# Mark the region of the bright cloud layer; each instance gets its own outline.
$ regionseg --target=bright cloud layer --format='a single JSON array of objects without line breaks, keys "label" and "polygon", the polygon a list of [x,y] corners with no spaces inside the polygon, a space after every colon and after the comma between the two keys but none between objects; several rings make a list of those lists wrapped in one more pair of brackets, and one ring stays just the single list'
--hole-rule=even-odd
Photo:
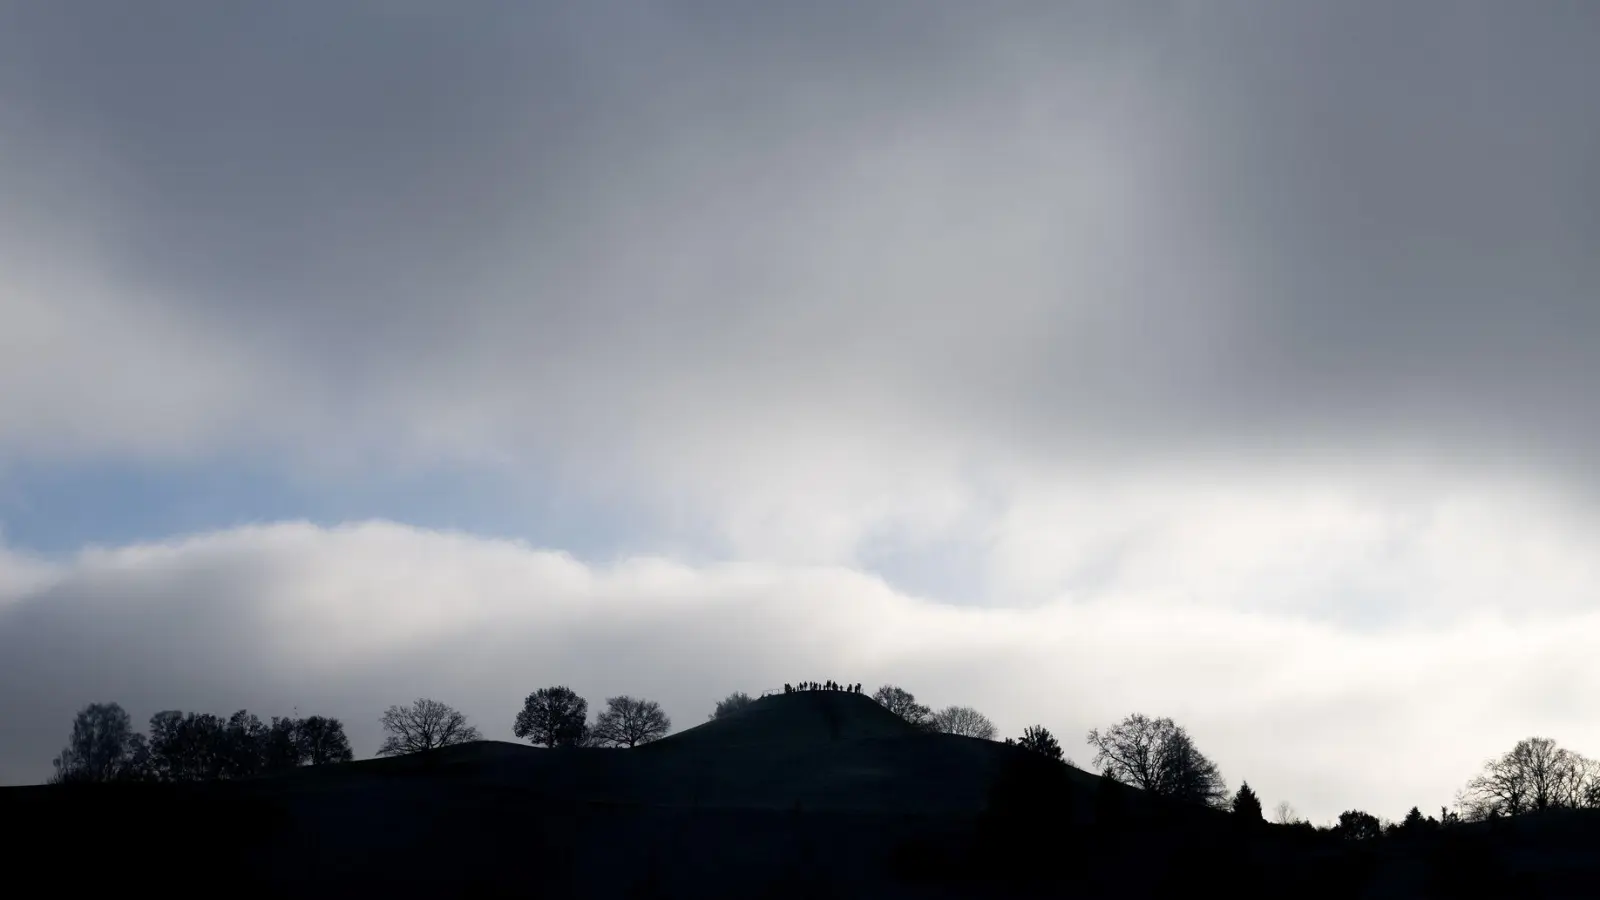
[{"label": "bright cloud layer", "polygon": [[1184,596],[1183,585],[1123,594],[1116,589],[1025,608],[954,606],[907,595],[852,569],[736,563],[695,568],[660,559],[630,559],[603,568],[528,546],[375,522],[328,530],[293,523],[200,536],[177,542],[88,551],[40,577],[14,578],[0,611],[0,671],[8,684],[29,686],[0,700],[6,782],[42,778],[79,704],[116,698],[141,719],[162,708],[277,713],[313,710],[345,718],[360,754],[378,745],[377,715],[389,704],[425,694],[458,705],[491,737],[505,739],[523,694],[547,684],[568,683],[596,704],[612,693],[642,693],[661,700],[680,728],[702,721],[716,699],[735,689],[755,693],[806,677],[901,683],[930,703],[975,705],[1010,734],[1039,721],[1060,733],[1071,756],[1087,762],[1082,733],[1134,711],[1173,716],[1188,726],[1227,774],[1322,819],[1355,804],[1397,817],[1413,804],[1443,805],[1483,759],[1530,732],[1553,733],[1577,748],[1600,745],[1587,700],[1600,685],[1591,652],[1600,624],[1593,611],[1522,617],[1491,610],[1443,625],[1375,631],[1310,621],[1291,610],[1244,611]]}]

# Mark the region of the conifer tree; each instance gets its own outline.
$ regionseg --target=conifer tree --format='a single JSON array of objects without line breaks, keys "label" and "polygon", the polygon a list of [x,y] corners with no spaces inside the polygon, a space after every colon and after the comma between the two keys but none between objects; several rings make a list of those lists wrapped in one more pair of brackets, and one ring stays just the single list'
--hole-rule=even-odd
[{"label": "conifer tree", "polygon": [[1251,823],[1264,821],[1262,806],[1258,797],[1245,781],[1232,801],[1232,811],[1238,816]]}]

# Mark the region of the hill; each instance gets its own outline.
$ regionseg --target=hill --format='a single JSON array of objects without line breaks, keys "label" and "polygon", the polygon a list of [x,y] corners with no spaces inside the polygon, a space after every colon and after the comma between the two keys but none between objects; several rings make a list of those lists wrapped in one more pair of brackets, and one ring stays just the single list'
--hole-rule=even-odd
[{"label": "hill", "polygon": [[1356,847],[1272,826],[1242,829],[1223,812],[1166,806],[1139,792],[1001,743],[920,732],[860,694],[810,692],[762,698],[739,712],[634,750],[550,750],[487,740],[411,756],[305,769],[279,777],[213,784],[11,788],[0,790],[0,813],[12,836],[3,847],[15,860],[82,859],[69,876],[73,887],[119,889],[160,884],[168,897],[211,893],[222,883],[305,896],[771,897],[1173,896],[1225,877],[1234,896],[1285,892],[1315,896],[1443,896],[1502,883],[1527,896],[1563,896],[1561,886],[1595,870],[1589,852],[1600,832],[1596,816],[1521,821],[1496,831],[1466,825],[1429,841]]}]

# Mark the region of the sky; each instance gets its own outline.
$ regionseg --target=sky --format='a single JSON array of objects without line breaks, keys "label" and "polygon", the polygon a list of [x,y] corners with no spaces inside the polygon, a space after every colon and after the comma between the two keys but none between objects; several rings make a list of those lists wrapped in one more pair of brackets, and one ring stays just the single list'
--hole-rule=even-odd
[{"label": "sky", "polygon": [[159,709],[339,716],[361,757],[377,751],[383,708],[425,695],[458,707],[490,738],[505,739],[527,692],[567,683],[597,707],[622,692],[658,699],[680,729],[704,720],[719,697],[808,679],[903,685],[925,703],[977,706],[1008,736],[1042,723],[1086,766],[1085,733],[1135,712],[1175,718],[1227,777],[1322,824],[1355,807],[1391,818],[1448,804],[1485,760],[1536,734],[1600,757],[1600,426],[1589,399],[1600,376],[1600,9],[1584,2],[909,2],[769,4],[643,0],[573,4],[332,0],[0,3],[0,685],[0,785],[44,780],[80,706],[117,700],[141,723]]}]

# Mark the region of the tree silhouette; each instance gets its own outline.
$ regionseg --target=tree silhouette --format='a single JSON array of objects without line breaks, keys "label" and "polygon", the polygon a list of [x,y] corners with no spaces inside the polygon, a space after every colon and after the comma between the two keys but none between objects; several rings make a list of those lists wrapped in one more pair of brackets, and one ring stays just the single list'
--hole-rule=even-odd
[{"label": "tree silhouette", "polygon": [[992,740],[997,732],[992,722],[975,709],[970,707],[950,706],[938,712],[932,719],[933,729],[943,733]]},{"label": "tree silhouette", "polygon": [[597,745],[630,748],[659,739],[670,731],[671,722],[657,702],[624,696],[607,698],[607,708],[598,715],[593,731],[593,738]]},{"label": "tree silhouette", "polygon": [[1580,755],[1560,747],[1551,738],[1533,737],[1518,742],[1512,750],[1485,764],[1483,772],[1471,779],[1458,799],[1467,820],[1484,820],[1492,813],[1511,816],[1531,811],[1584,805],[1586,790],[1591,780],[1592,764]]},{"label": "tree silhouette", "polygon": [[1292,805],[1287,801],[1280,801],[1275,808],[1274,813],[1274,822],[1281,825],[1291,825],[1296,824],[1299,820],[1298,814]]},{"label": "tree silhouette", "polygon": [[1382,825],[1376,816],[1359,810],[1349,810],[1340,814],[1337,828],[1340,836],[1347,840],[1361,841],[1379,838],[1383,833]]},{"label": "tree silhouette", "polygon": [[912,724],[921,727],[927,727],[933,718],[930,708],[916,702],[914,695],[900,687],[888,684],[881,686],[874,694],[872,698],[891,712]]},{"label": "tree silhouette", "polygon": [[1243,782],[1239,790],[1234,797],[1231,804],[1232,812],[1240,819],[1252,824],[1264,822],[1263,809],[1258,796],[1249,786],[1247,782]]},{"label": "tree silhouette", "polygon": [[1020,746],[1058,761],[1063,760],[1063,751],[1057,739],[1042,724],[1026,727],[1022,736],[1016,743]]},{"label": "tree silhouette", "polygon": [[[229,723],[218,716],[211,714],[164,710],[153,715],[149,724],[150,773],[158,780],[173,782],[207,781],[235,775],[234,757],[243,753],[230,746]],[[246,720],[241,729],[249,727]]]},{"label": "tree silhouette", "polygon": [[220,749],[222,778],[244,778],[259,774],[264,770],[266,744],[269,728],[256,716],[241,708],[228,719],[222,735],[222,745]]},{"label": "tree silhouette", "polygon": [[381,718],[381,724],[387,734],[378,755],[402,755],[480,740],[481,736],[478,730],[469,724],[463,714],[441,702],[420,697],[408,706],[395,705],[388,708]]},{"label": "tree silhouette", "polygon": [[353,753],[341,721],[335,718],[313,715],[299,721],[295,729],[300,758],[304,764],[319,765],[348,762],[353,759]]},{"label": "tree silhouette", "polygon": [[[722,700],[717,702],[714,710],[707,719],[718,719],[739,712],[754,701],[749,695],[741,691],[735,691]],[[808,682],[808,686],[812,684]]]},{"label": "tree silhouette", "polygon": [[1400,833],[1408,837],[1414,837],[1436,828],[1439,823],[1423,816],[1418,807],[1413,806],[1396,829]]},{"label": "tree silhouette", "polygon": [[515,717],[514,732],[516,737],[528,739],[531,743],[548,747],[581,747],[587,739],[587,702],[568,687],[560,685],[537,690],[526,697],[524,708]]},{"label": "tree silhouette", "polygon": [[1163,797],[1216,807],[1224,806],[1227,800],[1226,786],[1216,765],[1199,752],[1186,732],[1169,718],[1152,719],[1141,714],[1134,714],[1104,732],[1091,729],[1086,740],[1097,750],[1093,762],[1104,774]]},{"label": "tree silhouette", "polygon": [[91,703],[77,712],[67,746],[53,762],[55,773],[51,780],[56,783],[100,783],[123,779],[137,774],[136,761],[144,741],[136,741],[130,718],[120,705],[113,703]]},{"label": "tree silhouette", "polygon": [[281,718],[276,716],[271,719],[263,742],[262,755],[262,767],[264,772],[277,773],[292,769],[302,765],[304,761],[299,736],[299,721],[292,718]]}]

